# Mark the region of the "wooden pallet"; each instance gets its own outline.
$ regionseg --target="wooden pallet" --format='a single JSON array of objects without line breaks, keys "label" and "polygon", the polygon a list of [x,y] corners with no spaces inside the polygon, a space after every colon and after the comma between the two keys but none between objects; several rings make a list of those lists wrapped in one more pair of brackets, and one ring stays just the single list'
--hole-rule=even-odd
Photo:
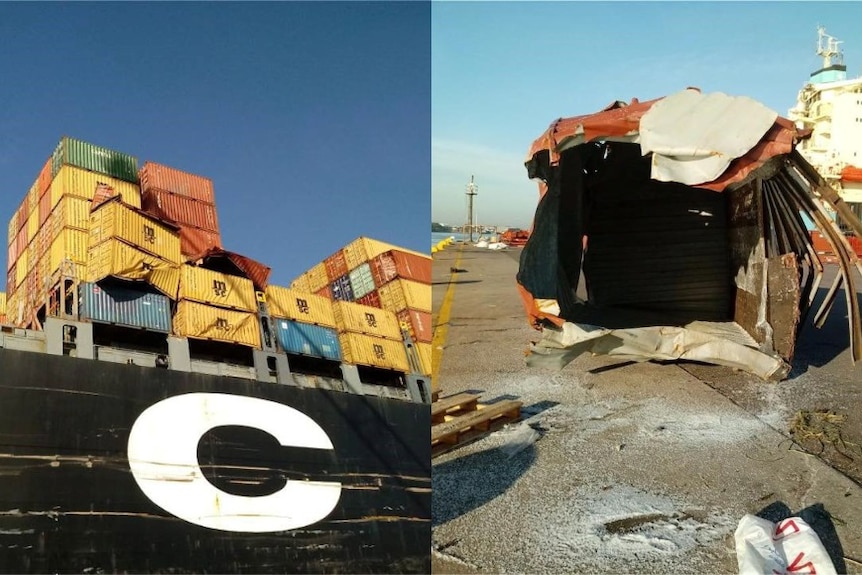
[{"label": "wooden pallet", "polygon": [[464,393],[443,398],[432,404],[432,422],[431,439],[432,457],[436,456],[484,436],[506,424],[520,419],[521,401],[506,400],[490,404],[478,404],[479,395]]}]

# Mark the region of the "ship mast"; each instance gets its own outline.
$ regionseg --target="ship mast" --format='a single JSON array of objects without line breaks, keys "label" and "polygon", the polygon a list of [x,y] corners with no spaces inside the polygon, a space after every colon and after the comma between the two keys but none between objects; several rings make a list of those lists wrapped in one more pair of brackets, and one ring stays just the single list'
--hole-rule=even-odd
[{"label": "ship mast", "polygon": [[833,65],[839,64],[843,64],[843,53],[838,46],[842,42],[827,34],[824,26],[818,26],[818,38],[817,55],[823,57],[823,69],[828,68]]}]

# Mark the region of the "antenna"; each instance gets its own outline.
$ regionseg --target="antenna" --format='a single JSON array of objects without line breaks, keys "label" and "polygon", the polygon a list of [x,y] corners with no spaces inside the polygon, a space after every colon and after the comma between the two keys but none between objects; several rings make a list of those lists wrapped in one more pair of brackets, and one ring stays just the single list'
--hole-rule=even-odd
[{"label": "antenna", "polygon": [[[817,55],[823,57],[823,68],[827,68],[835,64],[843,64],[843,53],[839,47],[842,42],[831,36],[826,33],[825,27],[818,25],[818,40]],[[826,41],[824,46],[824,39]]]},{"label": "antenna", "polygon": [[473,213],[473,198],[477,195],[478,187],[474,182],[474,176],[471,175],[470,183],[466,187],[466,194],[468,197],[468,206],[467,225],[469,229],[470,239],[471,244],[473,241],[473,232],[474,228]]}]

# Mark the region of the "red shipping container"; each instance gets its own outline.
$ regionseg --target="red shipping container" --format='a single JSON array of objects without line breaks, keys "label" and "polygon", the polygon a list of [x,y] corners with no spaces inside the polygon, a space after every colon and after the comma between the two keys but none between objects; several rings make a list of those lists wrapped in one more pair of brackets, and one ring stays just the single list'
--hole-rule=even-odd
[{"label": "red shipping container", "polygon": [[196,175],[173,168],[152,162],[145,162],[139,172],[140,184],[143,193],[151,189],[164,190],[178,195],[196,199],[202,202],[213,204],[215,203],[213,184],[209,178]]},{"label": "red shipping container", "polygon": [[20,230],[26,227],[28,215],[27,210],[27,202],[26,197],[22,204],[19,208],[16,213],[17,229]]},{"label": "red shipping container", "polygon": [[340,250],[323,261],[326,268],[327,276],[330,282],[332,282],[348,273],[348,268],[345,256],[343,250]]},{"label": "red shipping container", "polygon": [[180,250],[183,255],[191,257],[196,257],[214,248],[222,248],[220,235],[216,232],[205,230],[190,226],[181,226],[179,231],[180,241]]},{"label": "red shipping container", "polygon": [[160,219],[171,221],[183,226],[188,225],[201,229],[218,233],[219,229],[215,205],[199,201],[163,190],[157,189],[150,189],[142,194],[142,209]]},{"label": "red shipping container", "polygon": [[364,305],[378,308],[382,308],[381,300],[378,292],[375,290],[358,299],[355,302]]},{"label": "red shipping container", "polygon": [[52,180],[52,157],[49,157],[43,167],[38,177],[38,194],[40,199],[44,196],[50,187]]},{"label": "red shipping container", "polygon": [[27,230],[26,226],[20,229],[16,237],[16,247],[18,255],[22,254],[26,249],[28,245]]},{"label": "red shipping container", "polygon": [[51,194],[44,194],[39,201],[39,223],[40,227],[46,222],[51,212],[52,205],[51,204]]},{"label": "red shipping container", "polygon": [[372,274],[376,286],[380,287],[399,277],[405,279],[411,280],[430,285],[431,281],[431,260],[417,255],[396,250],[383,253],[371,261]]},{"label": "red shipping container", "polygon": [[332,294],[329,286],[328,285],[315,292],[314,291],[315,295],[321,296],[326,298],[332,300]]},{"label": "red shipping container", "polygon": [[432,321],[430,313],[408,309],[400,311],[396,314],[400,323],[406,323],[410,328],[410,333],[415,342],[428,343],[432,342]]},{"label": "red shipping container", "polygon": [[17,242],[14,242],[8,246],[7,259],[7,270],[8,272],[17,261],[18,257]]},{"label": "red shipping container", "polygon": [[7,301],[9,297],[13,295],[16,291],[17,273],[17,265],[13,264],[9,269],[7,273],[6,289]]}]

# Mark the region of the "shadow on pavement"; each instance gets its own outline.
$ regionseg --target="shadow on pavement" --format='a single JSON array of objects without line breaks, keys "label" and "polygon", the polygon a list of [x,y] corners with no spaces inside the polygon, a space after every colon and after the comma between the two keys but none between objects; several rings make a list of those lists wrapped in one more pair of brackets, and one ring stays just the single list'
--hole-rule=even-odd
[{"label": "shadow on pavement", "polygon": [[830,557],[838,574],[847,573],[843,547],[837,535],[831,515],[822,504],[814,504],[794,514],[784,502],[779,501],[769,505],[754,515],[776,523],[791,517],[801,517],[817,534]]},{"label": "shadow on pavement", "polygon": [[536,458],[536,450],[534,445],[530,445],[511,457],[500,448],[494,448],[470,454],[432,466],[432,526],[438,526],[468,513],[486,504],[507,491],[533,464]]}]

